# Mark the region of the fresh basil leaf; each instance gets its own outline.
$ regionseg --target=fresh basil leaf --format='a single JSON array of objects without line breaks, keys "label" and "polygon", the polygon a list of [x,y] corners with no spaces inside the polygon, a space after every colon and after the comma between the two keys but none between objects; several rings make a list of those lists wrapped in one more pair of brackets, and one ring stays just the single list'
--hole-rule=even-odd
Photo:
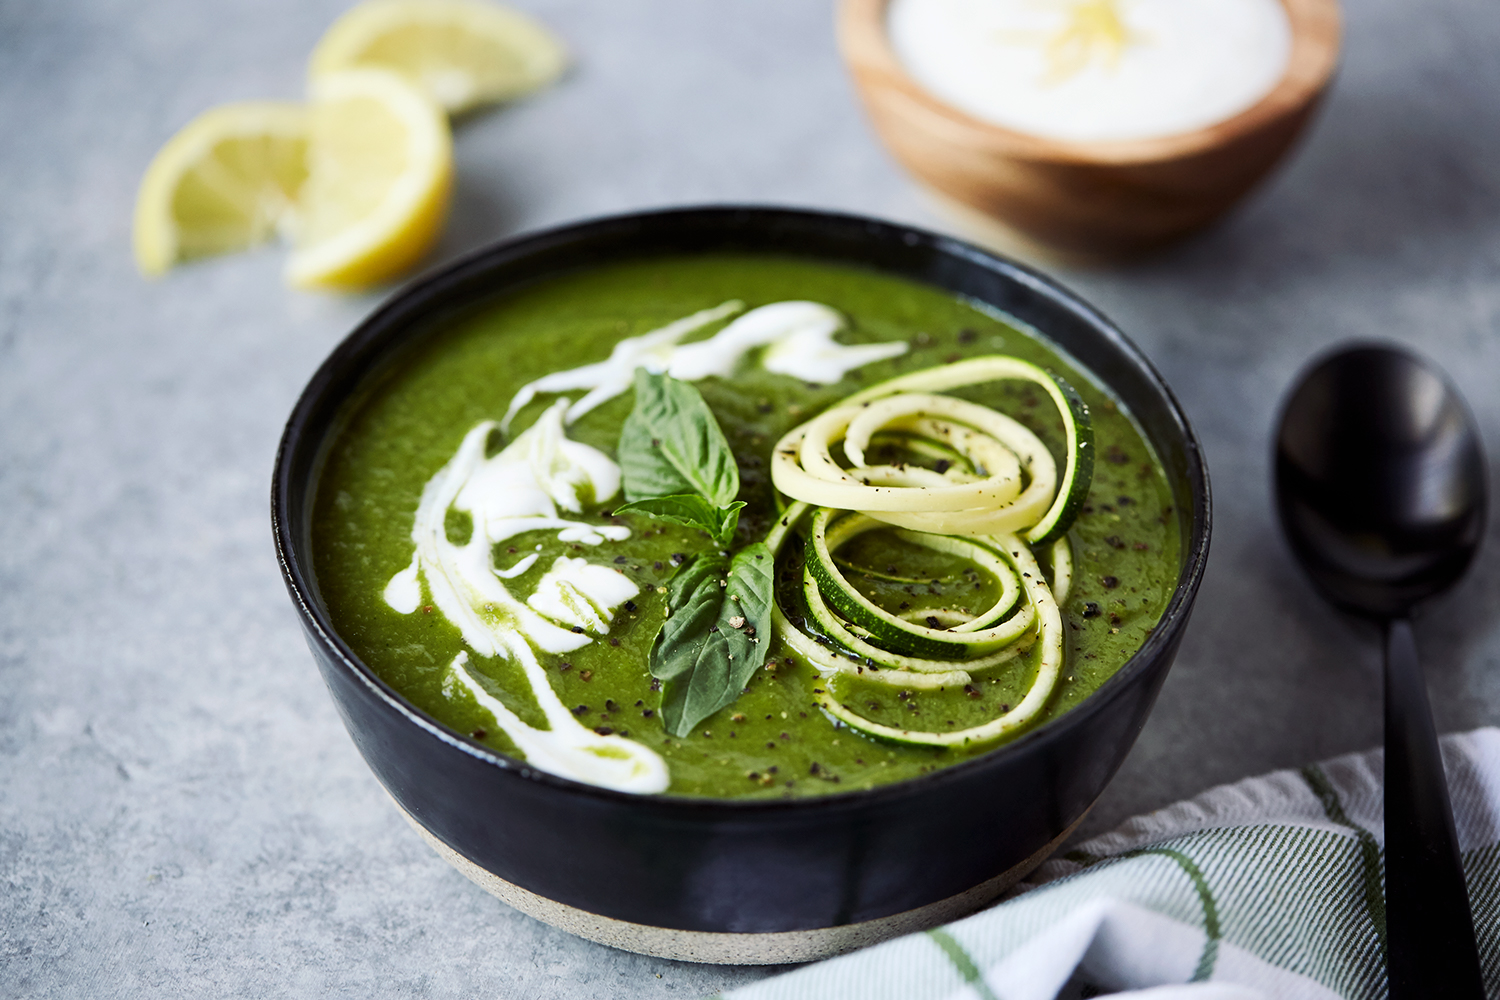
[{"label": "fresh basil leaf", "polygon": [[726,508],[737,498],[740,482],[734,456],[714,416],[695,387],[688,383],[638,367],[635,372],[635,406],[623,426],[618,448],[626,501],[696,493],[717,508]]},{"label": "fresh basil leaf", "polygon": [[737,526],[740,508],[745,506],[744,501],[736,501],[725,508],[716,507],[700,496],[688,494],[640,499],[615,509],[614,514],[629,513],[643,513],[655,518],[704,530],[721,546],[728,545]]},{"label": "fresh basil leaf", "polygon": [[770,644],[773,558],[765,543],[754,543],[730,559],[718,554],[701,554],[689,562],[668,585],[668,605],[671,610],[653,646],[650,658],[650,672],[663,682],[661,715],[670,734],[684,738],[701,721],[736,700],[764,661]]},{"label": "fresh basil leaf", "polygon": [[714,535],[716,541],[720,544],[727,547],[731,544],[738,525],[740,509],[747,505],[742,501],[736,501],[723,508],[718,509],[719,525]]},{"label": "fresh basil leaf", "polygon": [[636,500],[619,507],[614,511],[615,515],[626,513],[643,513],[655,518],[691,527],[699,528],[712,534],[718,530],[720,522],[720,510],[697,494],[679,494]]}]

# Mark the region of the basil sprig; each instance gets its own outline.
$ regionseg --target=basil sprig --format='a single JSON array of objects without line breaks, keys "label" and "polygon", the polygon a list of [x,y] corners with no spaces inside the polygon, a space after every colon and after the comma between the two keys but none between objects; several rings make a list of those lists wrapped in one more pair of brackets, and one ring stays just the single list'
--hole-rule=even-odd
[{"label": "basil sprig", "polygon": [[694,558],[673,578],[668,588],[669,614],[652,648],[649,665],[652,674],[663,682],[661,716],[668,731],[679,738],[688,735],[699,722],[736,700],[765,659],[771,638],[772,555],[764,543],[756,542],[729,558],[719,553],[703,553]]},{"label": "basil sprig", "polygon": [[[667,587],[668,614],[651,650],[648,669],[662,684],[661,718],[671,735],[685,737],[699,722],[736,700],[765,659],[771,638],[772,555],[764,543],[756,542],[730,557],[727,551],[702,552],[686,563]],[[734,536],[743,502],[736,500],[740,483],[733,454],[709,407],[691,384],[638,368],[635,373],[635,404],[622,429],[618,452],[627,503],[614,513],[634,512],[706,531],[718,549],[727,548]]]},{"label": "basil sprig", "polygon": [[721,548],[731,543],[743,503],[735,499],[741,486],[733,453],[707,404],[691,384],[637,367],[635,374],[635,405],[623,427],[617,451],[627,503],[614,513],[635,512],[706,531]]}]

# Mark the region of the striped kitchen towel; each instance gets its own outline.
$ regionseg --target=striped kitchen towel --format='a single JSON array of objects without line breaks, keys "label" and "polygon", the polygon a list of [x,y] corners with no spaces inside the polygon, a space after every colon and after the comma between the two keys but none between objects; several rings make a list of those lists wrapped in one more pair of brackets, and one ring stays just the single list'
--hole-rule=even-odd
[{"label": "striped kitchen towel", "polygon": [[[769,979],[728,995],[733,1000],[1048,1000],[1130,991],[1141,1000],[1246,1000],[1254,998],[1376,998],[1385,996],[1385,917],[1383,887],[1382,753],[1374,751],[1241,781],[1141,817],[1045,863],[1004,902],[963,920]],[[1500,996],[1500,732],[1487,728],[1443,738],[1442,745],[1488,992]]]}]

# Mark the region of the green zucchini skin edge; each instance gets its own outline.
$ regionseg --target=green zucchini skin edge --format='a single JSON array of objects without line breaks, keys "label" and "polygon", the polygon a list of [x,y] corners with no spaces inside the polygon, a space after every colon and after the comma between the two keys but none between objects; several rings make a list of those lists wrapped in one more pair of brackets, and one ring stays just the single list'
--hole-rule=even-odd
[{"label": "green zucchini skin edge", "polygon": [[[945,733],[896,729],[868,720],[841,703],[828,687],[834,679],[830,676],[814,702],[834,723],[843,725],[876,742],[937,747],[988,743],[1029,725],[1054,690],[1061,667],[1061,627],[1057,606],[1043,577],[1039,576],[1050,613],[1044,616],[1038,603],[1035,629],[1030,629],[1007,649],[1019,653],[1039,641],[1044,643],[1041,660],[1036,663],[1037,673],[1023,703],[986,723],[957,732]],[[772,611],[776,629],[786,631],[794,648],[799,644],[790,638],[795,632],[809,645],[821,646],[824,655],[860,664],[864,657],[825,635],[813,623],[813,617],[805,606],[794,608],[812,629],[802,633],[788,620],[779,595],[773,598]],[[780,557],[784,544],[807,515],[821,510],[799,500],[791,504],[764,541],[775,559]],[[903,670],[881,670],[869,679],[895,686],[905,686],[923,675]],[[965,663],[953,662],[957,678]],[[893,675],[905,673],[904,682],[896,683]],[[795,596],[803,589],[795,585],[788,590]],[[1013,536],[1023,550],[1029,547],[1017,537]],[[811,575],[804,565],[804,581]],[[1050,658],[1046,646],[1054,647]]]},{"label": "green zucchini skin edge", "polygon": [[[929,630],[895,624],[880,617],[854,593],[833,562],[828,528],[848,515],[838,516],[826,509],[820,509],[813,517],[813,536],[806,563],[807,573],[815,583],[823,600],[851,623],[868,633],[867,642],[892,653],[926,659],[951,661],[960,669],[965,661],[984,656],[1014,642],[1019,633],[986,640],[970,633],[972,641],[948,640],[931,635]],[[959,540],[960,545],[985,552],[1011,571],[1014,589],[1010,601],[1003,600],[984,614],[987,629],[999,628],[1020,599],[1021,589],[1017,572],[1002,548],[990,545],[983,539],[966,537]],[[896,531],[911,538],[925,533]]]},{"label": "green zucchini skin edge", "polygon": [[1075,521],[1087,499],[1091,487],[1095,463],[1094,433],[1088,407],[1076,390],[1058,374],[1046,372],[1066,405],[1059,408],[1072,444],[1069,454],[1069,461],[1059,488],[1059,499],[1039,523],[1025,534],[1025,540],[1034,546],[1048,545],[1064,537]]},{"label": "green zucchini skin edge", "polygon": [[896,630],[881,622],[872,630],[875,620],[864,614],[864,609],[847,593],[848,582],[835,579],[815,547],[810,553],[806,565],[824,600],[848,620],[871,632],[870,640],[873,644],[888,648],[893,652],[937,660],[961,661],[966,655],[966,650],[960,644],[940,641],[908,633],[897,636]]}]

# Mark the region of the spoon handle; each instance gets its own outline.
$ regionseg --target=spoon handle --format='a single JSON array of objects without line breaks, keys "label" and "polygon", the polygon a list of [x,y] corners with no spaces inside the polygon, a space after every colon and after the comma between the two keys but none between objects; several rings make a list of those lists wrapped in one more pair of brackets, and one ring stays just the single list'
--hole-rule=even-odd
[{"label": "spoon handle", "polygon": [[1484,997],[1484,988],[1441,756],[1410,620],[1402,618],[1389,621],[1386,627],[1385,720],[1385,831],[1389,996],[1393,1000],[1423,997]]}]

